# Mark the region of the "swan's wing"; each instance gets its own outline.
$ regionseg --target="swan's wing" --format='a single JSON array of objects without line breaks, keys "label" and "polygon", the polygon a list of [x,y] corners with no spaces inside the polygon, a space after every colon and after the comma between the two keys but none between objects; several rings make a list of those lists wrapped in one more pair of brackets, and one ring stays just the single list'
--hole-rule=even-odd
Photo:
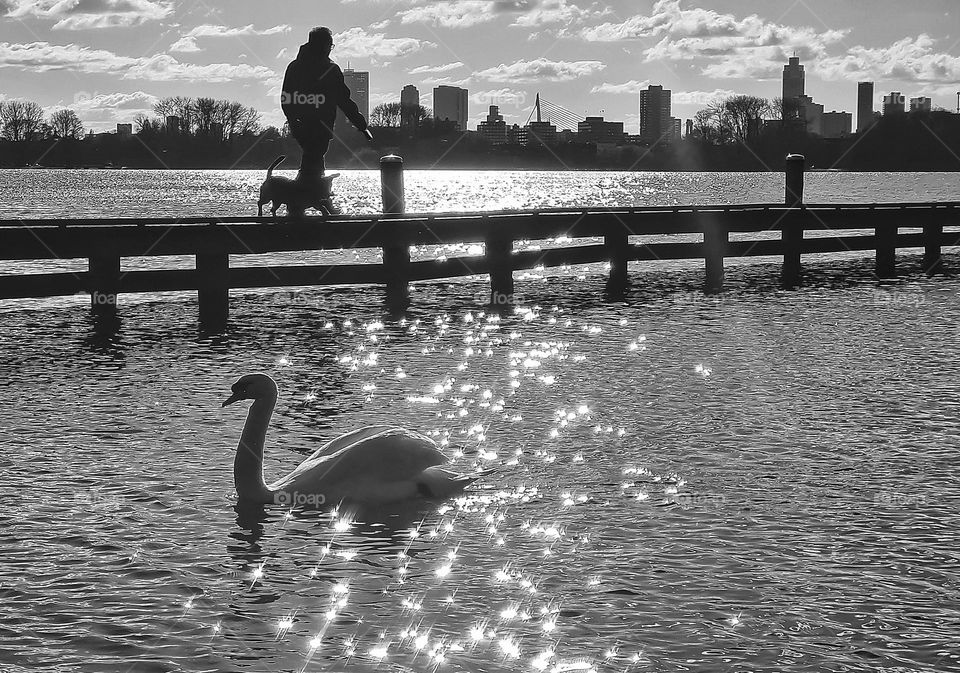
[{"label": "swan's wing", "polygon": [[308,460],[335,453],[346,447],[363,440],[364,438],[372,436],[396,429],[394,426],[377,425],[379,426],[370,426],[358,429],[339,436],[325,444],[311,454]]},{"label": "swan's wing", "polygon": [[322,448],[274,486],[287,486],[295,482],[304,486],[321,481],[328,484],[355,482],[394,482],[412,479],[428,467],[445,463],[447,459],[434,442],[425,436],[400,428],[385,426],[375,426],[350,433],[331,442],[342,448],[328,454],[329,445]]}]

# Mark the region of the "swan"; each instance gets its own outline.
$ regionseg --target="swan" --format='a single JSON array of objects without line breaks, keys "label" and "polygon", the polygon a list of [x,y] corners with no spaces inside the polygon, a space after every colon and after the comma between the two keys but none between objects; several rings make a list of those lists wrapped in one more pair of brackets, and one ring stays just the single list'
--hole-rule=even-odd
[{"label": "swan", "polygon": [[380,425],[366,427],[341,435],[321,447],[286,476],[269,485],[265,483],[263,475],[263,455],[266,432],[278,398],[277,383],[267,374],[255,373],[242,376],[231,387],[231,395],[221,404],[222,408],[241,400],[252,400],[237,449],[234,465],[235,487],[241,503],[316,506],[345,504],[378,505],[423,499],[445,499],[461,491],[485,472],[465,476],[441,467],[448,460],[434,441],[418,433],[399,427]]}]

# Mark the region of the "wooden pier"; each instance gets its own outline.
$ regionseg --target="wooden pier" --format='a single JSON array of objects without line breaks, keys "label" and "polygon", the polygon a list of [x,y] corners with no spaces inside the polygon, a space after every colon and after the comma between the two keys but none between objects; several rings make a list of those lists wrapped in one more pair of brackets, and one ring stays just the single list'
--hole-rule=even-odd
[{"label": "wooden pier", "polygon": [[[321,285],[384,284],[389,304],[405,306],[409,282],[489,274],[492,304],[510,304],[514,291],[514,270],[603,262],[610,263],[608,290],[619,293],[629,285],[629,261],[704,259],[704,292],[722,292],[725,259],[775,255],[783,258],[782,285],[792,288],[802,280],[801,255],[875,250],[877,278],[895,276],[897,248],[923,248],[925,270],[933,274],[941,269],[941,248],[960,245],[960,231],[943,229],[960,225],[960,203],[926,203],[831,205],[803,203],[803,157],[788,157],[785,204],[563,209],[452,214],[404,214],[402,160],[387,156],[382,162],[384,214],[374,215],[280,219],[248,217],[123,218],[0,220],[0,260],[87,259],[87,272],[0,275],[0,299],[46,297],[89,293],[94,311],[109,314],[116,311],[118,294],[141,292],[197,291],[201,323],[211,327],[226,324],[230,289]],[[230,256],[283,252],[375,248],[382,250],[382,263],[230,267]],[[484,243],[484,255],[411,262],[409,247],[457,243]],[[196,258],[195,269],[121,271],[120,258],[160,257],[186,254]],[[515,251],[514,242],[554,239],[559,237],[599,239],[577,246]],[[699,242],[631,242],[630,237],[668,237],[682,234],[698,234]]]}]

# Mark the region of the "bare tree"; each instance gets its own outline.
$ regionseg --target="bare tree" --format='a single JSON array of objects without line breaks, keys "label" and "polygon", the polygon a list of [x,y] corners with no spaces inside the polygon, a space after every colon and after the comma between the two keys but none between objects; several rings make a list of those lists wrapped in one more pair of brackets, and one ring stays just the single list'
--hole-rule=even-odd
[{"label": "bare tree", "polygon": [[0,128],[4,137],[12,141],[32,140],[40,136],[44,122],[44,116],[42,108],[37,103],[30,101],[13,100],[4,102],[0,107]]},{"label": "bare tree", "polygon": [[167,128],[167,118],[172,116],[179,118],[179,129],[166,128],[168,132],[175,130],[184,134],[189,134],[195,130],[194,107],[194,101],[191,97],[178,96],[164,98],[157,101],[154,106],[154,114],[158,116],[162,127]]},{"label": "bare tree", "polygon": [[755,96],[745,95],[736,95],[724,99],[722,113],[725,119],[726,126],[729,130],[731,140],[744,143],[748,143],[758,137],[763,119],[769,118],[771,111],[771,106],[767,99]]},{"label": "bare tree", "polygon": [[68,138],[79,139],[83,137],[84,127],[81,121],[75,112],[70,109],[62,109],[51,114],[50,119],[51,135],[55,138],[67,139]]},{"label": "bare tree", "polygon": [[369,122],[371,126],[394,128],[401,126],[403,109],[401,103],[397,102],[393,103],[384,103],[376,106],[371,113]]}]

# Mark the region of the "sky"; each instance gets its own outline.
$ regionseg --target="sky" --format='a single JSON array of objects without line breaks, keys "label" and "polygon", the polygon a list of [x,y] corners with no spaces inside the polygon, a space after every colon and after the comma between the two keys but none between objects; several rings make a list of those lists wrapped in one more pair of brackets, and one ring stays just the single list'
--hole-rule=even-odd
[{"label": "sky", "polygon": [[431,108],[433,86],[448,83],[470,91],[470,128],[485,117],[489,105],[499,105],[507,122],[524,124],[538,95],[577,114],[625,122],[627,132],[637,133],[638,90],[657,83],[673,91],[673,116],[686,119],[715,98],[738,92],[772,98],[780,95],[783,66],[791,54],[799,56],[806,69],[806,93],[828,110],[856,111],[857,81],[875,81],[876,110],[885,92],[932,97],[933,105],[956,111],[960,79],[960,2],[953,0],[611,0],[602,3],[585,0],[234,0],[0,0],[0,98],[34,100],[50,112],[65,107],[75,110],[88,128],[105,131],[142,113],[150,115],[156,98],[175,95],[216,97],[239,101],[262,111],[264,124],[280,125],[279,90],[285,68],[314,25],[328,25],[335,34],[334,61],[370,73],[371,105],[398,100],[404,84],[418,86],[423,106]]}]

